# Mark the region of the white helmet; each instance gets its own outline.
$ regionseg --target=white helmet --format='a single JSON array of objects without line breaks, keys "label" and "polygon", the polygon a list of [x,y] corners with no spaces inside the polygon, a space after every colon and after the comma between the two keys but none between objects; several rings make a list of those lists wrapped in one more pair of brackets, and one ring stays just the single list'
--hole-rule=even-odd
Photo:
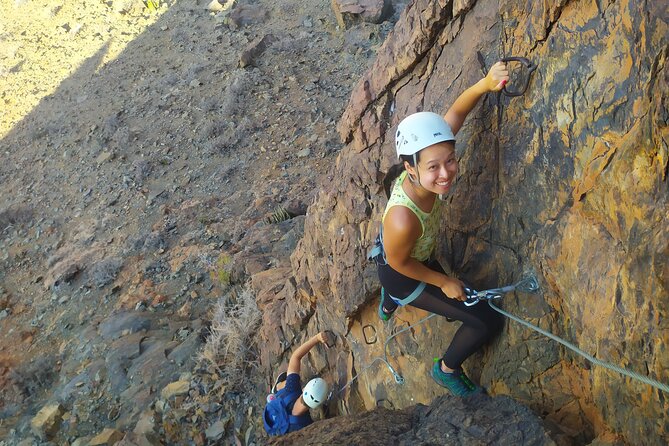
[{"label": "white helmet", "polygon": [[396,143],[396,149],[398,158],[402,155],[414,155],[421,150],[437,143],[449,141],[455,141],[455,137],[450,126],[441,115],[431,112],[419,112],[410,115],[403,119],[398,125],[395,139]]},{"label": "white helmet", "polygon": [[328,392],[328,385],[322,378],[318,377],[309,381],[305,386],[303,390],[303,399],[306,405],[313,409],[318,408],[326,399]]}]

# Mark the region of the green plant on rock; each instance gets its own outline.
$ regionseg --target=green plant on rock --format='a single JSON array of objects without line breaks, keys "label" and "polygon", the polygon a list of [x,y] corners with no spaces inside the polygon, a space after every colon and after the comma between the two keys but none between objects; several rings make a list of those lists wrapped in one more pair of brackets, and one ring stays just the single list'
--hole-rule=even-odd
[{"label": "green plant on rock", "polygon": [[231,283],[231,273],[232,259],[230,255],[223,253],[218,258],[215,265],[210,271],[210,275],[212,282],[218,285],[224,289],[228,287]]}]

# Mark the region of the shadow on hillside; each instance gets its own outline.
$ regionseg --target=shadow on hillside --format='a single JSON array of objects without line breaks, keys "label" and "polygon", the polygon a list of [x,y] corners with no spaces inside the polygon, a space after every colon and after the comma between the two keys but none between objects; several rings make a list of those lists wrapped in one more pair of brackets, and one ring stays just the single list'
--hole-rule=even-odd
[{"label": "shadow on hillside", "polygon": [[215,158],[223,154],[221,147],[209,144],[235,124],[233,120],[241,90],[235,98],[224,98],[231,75],[236,69],[222,53],[237,54],[235,39],[224,33],[221,24],[201,6],[184,6],[184,2],[176,2],[155,22],[129,43],[116,59],[102,64],[111,42],[106,42],[71,75],[62,81],[54,93],[43,98],[35,108],[12,128],[0,143],[0,152],[9,161],[0,166],[0,179],[3,185],[0,209],[32,202],[37,209],[41,199],[53,202],[54,207],[42,206],[43,217],[62,216],[63,208],[79,211],[89,204],[79,196],[89,190],[89,195],[101,197],[123,193],[131,180],[146,179],[150,171],[169,174],[175,159],[188,156],[188,151],[200,143],[210,150],[204,154]]},{"label": "shadow on hillside", "polygon": [[[226,61],[212,53],[212,41],[224,41],[220,26],[203,7],[183,7],[178,1],[156,21],[129,43],[116,59],[103,64],[111,42],[106,42],[73,73],[10,130],[0,143],[0,151],[4,162],[0,164],[0,233],[7,227],[52,219],[60,222],[67,231],[75,232],[73,220],[88,216],[99,220],[111,213],[119,222],[134,216],[148,226],[155,220],[146,217],[147,194],[151,197],[150,185],[146,186],[148,192],[141,191],[141,178],[161,169],[157,177],[179,170],[171,164],[177,159],[188,156],[186,143],[196,137],[216,137],[216,129],[206,126],[206,134],[195,134],[198,124],[192,113],[212,115],[211,122],[231,117],[216,96],[225,90],[227,73],[235,68],[226,66]],[[41,276],[33,282],[20,283],[30,274],[37,276],[40,266],[67,238],[58,234],[50,237],[38,234],[28,250],[20,255],[35,261],[22,263],[0,256],[0,276],[4,286],[20,285],[22,291],[7,289],[23,301],[15,316],[7,319],[2,329],[9,327],[9,319],[29,321],[41,311],[35,303],[49,302],[50,291],[44,289]],[[16,401],[7,400],[0,402],[0,438],[12,427],[1,420],[21,416],[34,416],[39,400],[51,383],[40,382],[38,387],[20,403],[21,391],[15,391]],[[82,344],[91,341],[81,334],[88,326],[82,318],[81,327],[56,327],[53,333],[37,333],[45,345],[62,335]],[[5,345],[3,349],[17,364],[24,360],[26,365],[46,347],[35,342],[26,350],[23,345]],[[194,104],[182,92],[189,90],[206,89]],[[57,311],[41,314],[57,318],[62,316],[64,304]],[[0,286],[0,309],[4,308],[3,293]],[[84,310],[73,305],[70,311],[74,314]],[[24,242],[15,236],[8,244]],[[208,83],[210,72],[220,73]],[[109,242],[121,243],[116,235]],[[93,302],[93,295],[87,296],[88,302]],[[0,237],[2,249],[6,240]]]}]

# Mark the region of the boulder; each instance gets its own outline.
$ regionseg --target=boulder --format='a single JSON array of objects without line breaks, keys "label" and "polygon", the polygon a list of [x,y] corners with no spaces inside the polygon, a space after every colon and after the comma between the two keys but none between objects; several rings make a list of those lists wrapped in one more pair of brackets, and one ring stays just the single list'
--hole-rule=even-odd
[{"label": "boulder", "polygon": [[252,4],[247,5],[245,4],[236,4],[229,14],[228,17],[228,23],[231,29],[235,30],[246,26],[255,25],[259,25],[263,23],[267,20],[268,14],[267,10],[260,5]]},{"label": "boulder", "polygon": [[392,12],[392,6],[389,0],[332,0],[331,4],[339,26],[343,29],[347,29],[360,23],[365,22],[378,24],[386,20]]},{"label": "boulder", "polygon": [[417,405],[401,410],[395,410],[379,407],[360,415],[336,417],[312,424],[306,428],[278,438],[269,444],[276,445],[314,445],[314,438],[318,439],[319,444],[351,444],[378,445],[391,444],[402,445],[431,444],[443,444],[463,446],[487,444],[509,445],[514,444],[524,444],[552,446],[556,445],[540,418],[527,408],[508,397],[503,396],[493,398],[484,394],[478,394],[465,399],[449,396],[438,397],[430,406]]},{"label": "boulder", "polygon": [[123,439],[124,435],[120,432],[114,429],[109,428],[105,428],[101,433],[92,438],[88,444],[91,446],[112,446],[116,444]]},{"label": "boulder", "polygon": [[271,33],[257,38],[247,45],[240,56],[239,63],[239,67],[243,68],[249,66],[255,66],[257,60],[271,44],[276,39]]},{"label": "boulder", "polygon": [[187,394],[190,388],[190,381],[177,381],[169,384],[162,389],[161,393],[161,397],[166,400],[175,396],[183,395]]},{"label": "boulder", "polygon": [[34,434],[44,441],[50,439],[59,431],[62,420],[62,417],[65,412],[64,408],[59,404],[51,404],[43,407],[31,421],[31,429]]}]

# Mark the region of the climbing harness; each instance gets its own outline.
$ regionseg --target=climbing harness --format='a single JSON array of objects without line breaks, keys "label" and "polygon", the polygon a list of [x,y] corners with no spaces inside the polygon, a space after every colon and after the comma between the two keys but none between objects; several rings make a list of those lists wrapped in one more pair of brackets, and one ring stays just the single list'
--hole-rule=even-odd
[{"label": "climbing harness", "polygon": [[[383,245],[383,225],[380,226],[379,234],[375,240],[374,244],[367,256],[367,261],[374,261],[378,267],[388,265]],[[405,306],[414,301],[424,290],[427,285],[426,283],[421,281],[409,295],[403,298],[396,297],[389,294],[386,290],[382,288],[382,296],[385,292],[398,306]]]},{"label": "climbing harness", "polygon": [[[384,363],[394,377],[396,383],[401,385],[405,383],[405,379],[396,371],[388,361],[387,348],[390,341],[399,335],[423,323],[438,315],[433,313],[421,319],[417,322],[408,326],[388,337],[384,344],[384,352],[383,357],[377,357],[368,365],[359,372],[339,390],[339,394],[347,388],[363,373],[379,361]],[[486,300],[490,296],[500,296],[506,293],[517,290],[520,291],[533,292],[539,289],[535,276],[527,276],[517,283],[512,285],[494,289],[481,291],[470,290],[474,293],[472,296],[482,296],[480,297],[471,297],[477,301],[469,306],[476,304],[480,300]]]}]

